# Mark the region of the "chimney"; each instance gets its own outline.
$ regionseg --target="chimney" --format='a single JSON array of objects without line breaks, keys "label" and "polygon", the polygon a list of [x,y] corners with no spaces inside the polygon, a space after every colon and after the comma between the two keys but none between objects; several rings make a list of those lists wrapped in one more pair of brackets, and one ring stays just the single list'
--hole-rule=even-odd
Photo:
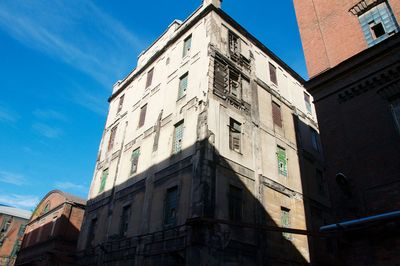
[{"label": "chimney", "polygon": [[222,0],[203,0],[203,8],[207,7],[207,6],[212,4],[213,5],[218,8],[222,8],[221,7]]}]

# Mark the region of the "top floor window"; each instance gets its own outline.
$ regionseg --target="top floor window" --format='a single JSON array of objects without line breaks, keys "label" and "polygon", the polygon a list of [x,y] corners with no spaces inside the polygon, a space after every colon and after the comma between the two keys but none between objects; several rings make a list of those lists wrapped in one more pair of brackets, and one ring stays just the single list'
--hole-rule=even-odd
[{"label": "top floor window", "polygon": [[315,151],[319,151],[320,150],[319,145],[318,138],[318,134],[316,130],[310,127],[311,133],[311,139],[313,148]]},{"label": "top floor window", "polygon": [[312,108],[311,103],[310,95],[305,92],[304,93],[304,100],[306,107],[307,111],[310,113],[312,112]]},{"label": "top floor window", "polygon": [[190,35],[184,40],[183,51],[182,57],[185,57],[190,51],[191,47],[192,35]]},{"label": "top floor window", "polygon": [[376,5],[377,1],[370,1],[362,0],[350,9],[353,14],[358,16],[358,19],[365,37],[367,43],[369,47],[374,45],[382,41],[391,35],[399,31],[399,26],[395,18],[387,1],[377,4]]},{"label": "top floor window", "polygon": [[123,95],[119,98],[119,102],[117,112],[118,113],[122,110],[124,99],[124,95]]},{"label": "top floor window", "polygon": [[229,51],[232,57],[233,56],[239,56],[240,50],[240,41],[239,37],[235,34],[232,32],[230,30],[228,35],[229,41]]},{"label": "top floor window", "polygon": [[146,88],[150,87],[152,83],[154,68],[152,68],[147,72],[146,87]]},{"label": "top floor window", "polygon": [[275,84],[276,85],[278,85],[278,83],[276,71],[276,67],[271,63],[269,63],[269,68],[270,78],[271,82]]},{"label": "top floor window", "polygon": [[111,150],[114,146],[115,138],[117,130],[117,126],[116,126],[112,128],[110,134],[109,142],[108,143],[108,150]]}]

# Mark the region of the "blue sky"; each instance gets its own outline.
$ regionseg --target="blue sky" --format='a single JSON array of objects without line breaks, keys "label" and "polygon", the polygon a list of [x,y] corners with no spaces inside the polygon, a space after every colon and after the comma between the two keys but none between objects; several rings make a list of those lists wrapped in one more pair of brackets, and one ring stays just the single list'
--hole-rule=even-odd
[{"label": "blue sky", "polygon": [[[112,85],[135,68],[137,55],[156,39],[175,18],[183,20],[201,4],[201,0],[137,1],[42,0],[29,1],[23,0],[1,0],[0,5],[0,138],[0,202],[25,209],[31,210],[48,191],[57,188],[86,198],[93,172],[98,148],[108,108],[107,99],[111,92]],[[301,75],[306,78],[306,70],[292,0],[271,1],[259,0],[224,0],[223,9]]]}]

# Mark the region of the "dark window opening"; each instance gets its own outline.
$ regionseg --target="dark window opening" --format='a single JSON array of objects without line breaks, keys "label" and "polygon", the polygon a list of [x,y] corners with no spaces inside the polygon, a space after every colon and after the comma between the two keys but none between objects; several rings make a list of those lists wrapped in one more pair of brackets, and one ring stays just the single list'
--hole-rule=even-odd
[{"label": "dark window opening", "polygon": [[240,49],[240,41],[239,37],[235,34],[233,32],[229,31],[229,51],[232,58],[233,56],[233,59],[239,59]]},{"label": "dark window opening", "polygon": [[271,63],[269,63],[269,67],[270,77],[271,82],[275,84],[276,85],[278,85],[277,75],[276,71],[276,67]]},{"label": "dark window opening", "polygon": [[231,96],[233,100],[240,101],[242,98],[242,84],[243,80],[240,72],[234,68],[230,66],[225,62],[216,58],[214,62],[214,93],[223,98],[227,98],[227,96]]},{"label": "dark window opening", "polygon": [[131,209],[130,205],[123,207],[120,222],[121,220],[120,229],[120,236],[125,236],[128,230],[129,223],[129,219],[131,214]]},{"label": "dark window opening", "polygon": [[273,120],[274,124],[278,126],[278,127],[282,127],[283,126],[281,112],[281,106],[274,102],[272,102],[272,112]]},{"label": "dark window opening", "polygon": [[230,117],[229,132],[229,145],[230,149],[240,153],[241,151],[241,123],[240,123],[235,120],[231,118]]},{"label": "dark window opening", "polygon": [[385,34],[385,30],[382,23],[378,23],[374,25],[369,26],[371,27],[371,30],[373,34],[374,38],[378,38],[384,35]]},{"label": "dark window opening", "polygon": [[147,104],[145,104],[145,105],[141,107],[139,120],[138,127],[139,128],[140,128],[144,125],[145,121],[146,114],[147,110]]},{"label": "dark window opening", "polygon": [[229,196],[228,194],[229,200],[228,199],[229,205],[229,219],[232,221],[241,221],[242,219],[242,193],[242,189],[232,185],[230,185],[229,188]]},{"label": "dark window opening", "polygon": [[175,225],[176,223],[177,210],[178,200],[178,187],[176,186],[167,190],[165,201],[164,214],[164,224],[167,225]]},{"label": "dark window opening", "polygon": [[88,235],[86,245],[86,247],[94,247],[94,243],[95,236],[97,225],[97,219],[95,218],[96,219],[92,219],[89,226]]}]

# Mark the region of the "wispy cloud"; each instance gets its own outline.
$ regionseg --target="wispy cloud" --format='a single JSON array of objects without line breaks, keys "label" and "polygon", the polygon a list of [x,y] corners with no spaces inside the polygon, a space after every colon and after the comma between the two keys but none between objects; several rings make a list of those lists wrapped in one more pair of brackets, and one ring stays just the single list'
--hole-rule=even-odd
[{"label": "wispy cloud", "polygon": [[37,109],[33,111],[33,114],[36,118],[46,120],[55,120],[64,122],[69,120],[68,119],[64,114],[63,114],[57,111],[50,109]]},{"label": "wispy cloud", "polygon": [[51,138],[52,139],[60,137],[63,133],[64,132],[60,129],[50,125],[43,123],[37,122],[33,124],[32,127],[37,133],[47,138]]},{"label": "wispy cloud", "polygon": [[18,207],[26,209],[30,209],[34,207],[38,204],[39,200],[39,197],[34,195],[26,195],[12,194],[6,195],[2,194],[4,195],[0,195],[0,203],[2,203],[11,206]]},{"label": "wispy cloud", "polygon": [[0,171],[0,182],[1,182],[18,186],[25,185],[26,183],[25,177],[19,174],[5,171]]},{"label": "wispy cloud", "polygon": [[107,102],[106,100],[108,95],[103,93],[103,94],[92,92],[86,91],[88,90],[78,89],[80,90],[75,90],[71,95],[71,100],[77,104],[93,112],[103,116],[106,115],[108,109],[107,108]]},{"label": "wispy cloud", "polygon": [[14,111],[10,109],[0,102],[0,122],[5,122],[14,123],[19,119],[19,115]]},{"label": "wispy cloud", "polygon": [[93,1],[49,1],[41,0],[33,1],[16,0],[12,1],[0,1],[0,28],[18,41],[27,46],[49,55],[91,76],[109,89],[116,79],[120,77],[122,73],[128,72],[128,67],[134,61],[135,55],[143,45],[140,39],[128,30],[118,21],[97,7]]},{"label": "wispy cloud", "polygon": [[75,191],[84,192],[88,190],[88,187],[85,186],[81,184],[77,184],[70,182],[66,181],[68,182],[56,182],[55,185],[58,189],[65,190],[70,190]]}]

